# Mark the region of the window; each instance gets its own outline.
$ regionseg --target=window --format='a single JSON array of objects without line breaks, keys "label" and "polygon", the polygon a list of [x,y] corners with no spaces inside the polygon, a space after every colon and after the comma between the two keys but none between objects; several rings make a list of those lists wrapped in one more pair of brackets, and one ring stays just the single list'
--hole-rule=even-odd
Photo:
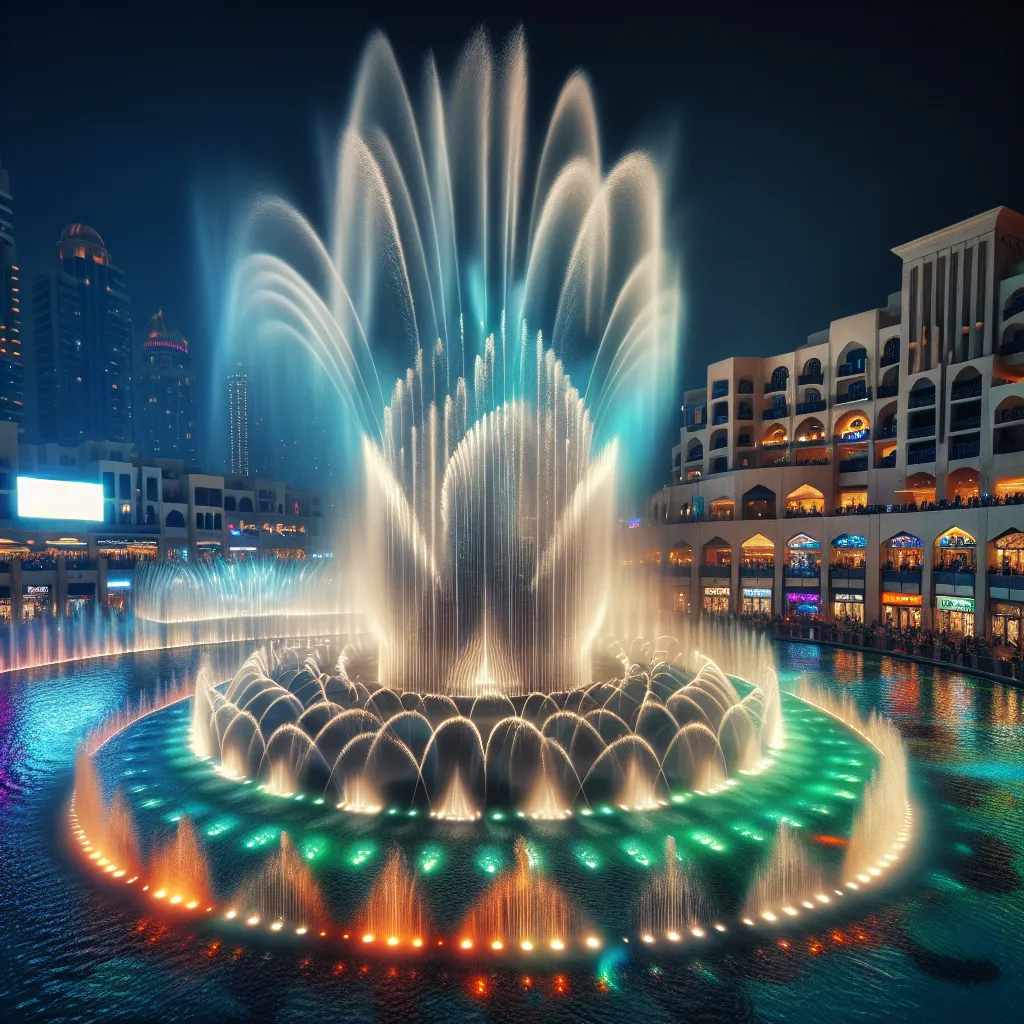
[{"label": "window", "polygon": [[104,497],[112,499],[115,498],[114,479],[114,472],[103,472],[102,478]]},{"label": "window", "polygon": [[224,511],[236,511],[236,499],[234,496],[228,495],[224,497]]},{"label": "window", "polygon": [[131,475],[126,473],[119,474],[119,497],[122,499],[130,499],[132,496]]},{"label": "window", "polygon": [[146,479],[146,499],[149,501],[154,501],[158,500],[158,495],[157,478],[153,476],[148,476]]},{"label": "window", "polygon": [[204,514],[200,512],[196,512],[195,516],[197,529],[203,529],[204,523]]},{"label": "window", "polygon": [[252,513],[254,510],[253,503],[250,497],[244,496],[238,500],[238,511],[243,512]]},{"label": "window", "polygon": [[156,525],[156,513],[155,508],[152,504],[146,506],[145,525]]},{"label": "window", "polygon": [[183,514],[178,510],[171,510],[166,517],[165,523],[168,528],[184,528],[186,524]]},{"label": "window", "polygon": [[194,494],[194,504],[197,505],[206,506],[210,504],[209,495],[209,489],[206,487],[200,487],[196,486]]}]

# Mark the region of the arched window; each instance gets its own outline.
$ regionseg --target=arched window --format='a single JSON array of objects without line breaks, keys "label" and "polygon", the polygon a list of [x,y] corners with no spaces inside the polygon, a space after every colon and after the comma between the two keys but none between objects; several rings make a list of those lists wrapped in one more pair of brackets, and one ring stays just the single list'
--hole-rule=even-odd
[{"label": "arched window", "polygon": [[774,492],[762,485],[757,485],[744,494],[742,504],[742,516],[743,520],[768,519],[776,519],[776,501]]},{"label": "arched window", "polygon": [[740,394],[754,394],[754,382],[750,377],[746,376],[740,378],[738,382],[737,393]]},{"label": "arched window", "polygon": [[805,362],[802,375],[806,378],[816,378],[822,376],[822,367],[820,359],[816,358],[810,358]]},{"label": "arched window", "polygon": [[[989,544],[989,571],[1005,575],[1024,575],[1024,532],[1011,528],[998,537]],[[1003,589],[1007,584],[1002,583]]]},{"label": "arched window", "polygon": [[808,388],[805,393],[805,402],[810,403],[816,403],[821,401],[821,392],[816,388]]},{"label": "arched window", "polygon": [[786,498],[786,516],[819,516],[824,514],[824,496],[821,491],[805,483],[793,491]]},{"label": "arched window", "polygon": [[934,548],[934,571],[939,572],[968,573],[973,575],[977,568],[976,549],[977,545],[974,537],[958,527],[954,527],[937,537]]},{"label": "arched window", "polygon": [[741,566],[747,576],[754,574],[766,576],[771,576],[774,572],[774,545],[771,540],[759,533],[741,543]]},{"label": "arched window", "polygon": [[[699,461],[703,459],[703,447],[701,442],[696,439],[692,439],[687,446],[687,462]],[[249,499],[242,499],[243,503]]]},{"label": "arched window", "polygon": [[672,570],[685,570],[688,574],[692,561],[692,548],[684,542],[680,542],[671,548],[669,555],[669,565]]},{"label": "arched window", "polygon": [[770,380],[769,391],[783,391],[788,387],[789,371],[785,366],[780,366],[773,370]]},{"label": "arched window", "polygon": [[787,576],[814,578],[820,577],[821,557],[821,542],[801,532],[787,542],[786,572]]},{"label": "arched window", "polygon": [[165,521],[166,527],[180,529],[185,528],[186,524],[184,516],[179,510],[172,509],[167,515]]},{"label": "arched window", "polygon": [[152,504],[146,506],[145,523],[147,525],[156,525],[156,513],[155,508]]},{"label": "arched window", "polygon": [[253,513],[253,501],[248,497],[241,497],[238,502],[238,512]]},{"label": "arched window", "polygon": [[900,338],[896,335],[886,340],[883,347],[883,352],[881,362],[881,366],[887,366],[899,362],[900,354]]},{"label": "arched window", "polygon": [[901,532],[892,537],[881,545],[881,567],[884,572],[903,572],[920,573],[923,563],[923,543],[921,539],[905,532]]},{"label": "arched window", "polygon": [[1008,297],[1004,305],[1003,314],[1003,319],[1006,320],[1018,313],[1024,312],[1024,288],[1018,288]]},{"label": "arched window", "polygon": [[864,570],[866,565],[866,555],[867,541],[864,536],[842,534],[833,539],[831,547],[830,566],[835,569],[856,570]]}]

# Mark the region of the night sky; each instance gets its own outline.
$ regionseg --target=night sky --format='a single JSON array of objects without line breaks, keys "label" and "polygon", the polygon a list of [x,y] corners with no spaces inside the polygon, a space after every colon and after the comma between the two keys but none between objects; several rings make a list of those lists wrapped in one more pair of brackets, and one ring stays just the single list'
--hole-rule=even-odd
[{"label": "night sky", "polygon": [[[555,6],[476,5],[464,13],[441,4],[337,6],[328,14],[299,3],[223,8],[213,13],[178,5],[137,5],[13,3],[0,17],[0,159],[11,174],[21,266],[27,278],[51,264],[61,228],[81,219],[98,230],[126,274],[138,332],[160,306],[189,339],[202,368],[214,343],[217,282],[205,275],[232,207],[262,185],[286,195],[322,224],[322,146],[342,122],[358,55],[369,29],[384,27],[414,83],[425,47],[433,47],[445,76],[470,32],[482,21],[498,40],[520,20],[525,25],[531,59],[531,119],[535,131],[545,121],[563,78],[580,65],[593,77],[608,156],[640,143],[670,158],[673,246],[683,254],[688,307],[681,389],[704,381],[702,353],[763,354],[790,349],[835,318],[883,304],[901,281],[893,246],[1003,203],[1024,212],[1024,128],[1022,122],[1024,18],[1007,4],[909,10],[889,5],[872,14],[830,12],[822,5],[797,14],[709,3],[712,13],[666,12],[629,2],[607,18],[600,4],[552,15]],[[666,476],[675,423],[666,428],[666,449],[651,453],[655,477]],[[207,458],[222,458],[221,446],[212,443]]]}]

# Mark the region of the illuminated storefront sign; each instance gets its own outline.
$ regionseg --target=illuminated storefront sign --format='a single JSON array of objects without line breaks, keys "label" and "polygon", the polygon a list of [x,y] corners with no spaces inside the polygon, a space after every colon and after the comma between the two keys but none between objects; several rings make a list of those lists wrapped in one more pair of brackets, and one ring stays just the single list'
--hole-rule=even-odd
[{"label": "illuminated storefront sign", "polygon": [[786,595],[787,602],[792,603],[817,603],[821,597],[818,593],[808,592],[793,592]]},{"label": "illuminated storefront sign", "polygon": [[32,596],[41,596],[50,594],[50,589],[49,585],[30,585],[25,587],[24,594]]},{"label": "illuminated storefront sign", "polygon": [[832,542],[832,546],[836,548],[867,548],[866,538],[858,535],[841,535]]},{"label": "illuminated storefront sign", "polygon": [[911,535],[903,533],[895,536],[889,540],[888,545],[891,548],[922,548],[923,546],[921,539]]},{"label": "illuminated storefront sign", "polygon": [[937,599],[937,604],[938,610],[974,613],[975,609],[975,603],[974,599],[956,597],[940,596]]},{"label": "illuminated storefront sign", "polygon": [[857,430],[845,432],[841,434],[841,442],[854,442],[862,440],[868,437],[869,433],[869,428],[862,428]]},{"label": "illuminated storefront sign", "polygon": [[955,528],[948,533],[942,536],[939,540],[939,546],[943,548],[972,548],[976,547],[976,543],[975,538]]},{"label": "illuminated storefront sign", "polygon": [[772,596],[772,592],[771,588],[750,587],[743,587],[743,596],[750,598],[769,598]]},{"label": "illuminated storefront sign", "polygon": [[728,597],[731,592],[731,587],[715,586],[705,587],[704,593],[708,596],[719,596]]},{"label": "illuminated storefront sign", "polygon": [[788,548],[794,550],[818,550],[821,546],[820,542],[804,534],[800,534],[790,540],[787,545]]},{"label": "illuminated storefront sign", "polygon": [[628,526],[631,529],[640,527],[641,523],[641,518],[632,518],[629,522]]},{"label": "illuminated storefront sign", "polygon": [[897,593],[886,592],[881,595],[881,601],[883,605],[918,606],[922,606],[922,598],[920,594]]},{"label": "illuminated storefront sign", "polygon": [[863,603],[864,599],[863,594],[852,592],[845,592],[841,593],[837,593],[833,595],[833,600],[837,602],[856,603]]},{"label": "illuminated storefront sign", "polygon": [[131,589],[131,580],[127,579],[108,579],[107,584],[107,589]]}]

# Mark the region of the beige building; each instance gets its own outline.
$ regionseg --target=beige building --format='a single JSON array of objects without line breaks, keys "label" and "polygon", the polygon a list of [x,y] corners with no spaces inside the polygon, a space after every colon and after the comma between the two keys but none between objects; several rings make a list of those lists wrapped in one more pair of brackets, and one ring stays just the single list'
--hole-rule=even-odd
[{"label": "beige building", "polygon": [[645,529],[630,532],[636,555],[662,564],[672,599],[682,611],[818,613],[826,619],[849,617],[993,635],[997,641],[1020,645],[1024,592],[1013,577],[1024,540],[1024,505],[1006,503],[1024,492],[1024,216],[1001,207],[894,249],[903,262],[902,286],[885,307],[837,320],[790,353],[764,358],[730,358],[708,365],[706,387],[685,394],[679,444],[673,449],[673,482],[649,498]]}]

